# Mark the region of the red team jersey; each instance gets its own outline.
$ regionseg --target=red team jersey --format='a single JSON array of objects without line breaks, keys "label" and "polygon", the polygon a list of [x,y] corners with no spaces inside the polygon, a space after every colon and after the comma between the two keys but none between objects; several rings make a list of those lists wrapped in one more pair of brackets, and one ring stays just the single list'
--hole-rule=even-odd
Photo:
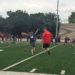
[{"label": "red team jersey", "polygon": [[43,44],[50,44],[52,40],[52,33],[48,31],[44,31],[42,35],[42,38]]}]

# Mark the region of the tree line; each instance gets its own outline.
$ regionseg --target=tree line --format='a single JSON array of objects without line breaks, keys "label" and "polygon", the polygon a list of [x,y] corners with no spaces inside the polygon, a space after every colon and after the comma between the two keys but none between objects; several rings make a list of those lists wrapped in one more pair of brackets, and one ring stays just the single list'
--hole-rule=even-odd
[{"label": "tree line", "polygon": [[42,13],[28,14],[27,12],[19,10],[18,10],[14,12],[12,11],[8,11],[7,13],[8,17],[4,18],[1,16],[0,17],[0,32],[2,32],[14,35],[20,35],[22,31],[23,32],[24,32],[28,33],[32,31],[35,32],[38,28],[39,30],[38,34],[41,34],[44,27],[46,27],[50,30],[48,31],[51,31],[55,37],[56,29],[56,14],[54,13]]},{"label": "tree line", "polygon": [[69,23],[75,23],[75,12],[72,12],[68,19]]}]

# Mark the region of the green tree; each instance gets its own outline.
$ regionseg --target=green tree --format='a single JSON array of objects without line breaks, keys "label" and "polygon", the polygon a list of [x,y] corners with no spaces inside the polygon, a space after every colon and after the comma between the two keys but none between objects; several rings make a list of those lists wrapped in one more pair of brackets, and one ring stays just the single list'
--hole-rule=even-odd
[{"label": "green tree", "polygon": [[0,32],[4,32],[5,31],[5,27],[6,23],[5,25],[5,20],[1,15],[0,18]]},{"label": "green tree", "polygon": [[72,12],[68,20],[70,24],[71,23],[75,23],[75,12]]},{"label": "green tree", "polygon": [[16,12],[8,11],[7,13],[9,17],[7,18],[7,22],[9,26],[8,27],[11,31],[11,33],[17,35],[15,34],[19,34],[23,31],[27,32],[28,30],[27,26],[28,28],[28,21],[29,15],[25,12],[18,10]]},{"label": "green tree", "polygon": [[44,27],[46,27],[50,30],[48,31],[51,31],[55,37],[56,27],[56,17],[55,19],[56,15],[55,13],[49,13],[43,14],[45,13],[40,13],[30,14],[30,15],[24,11],[18,10],[14,12],[12,11],[8,11],[7,13],[8,17],[6,18],[0,17],[0,31],[3,32],[9,33],[15,35],[20,35],[22,31],[23,32],[28,32],[26,33],[33,31],[34,32],[38,29],[39,29],[39,33],[37,34],[41,34]]}]

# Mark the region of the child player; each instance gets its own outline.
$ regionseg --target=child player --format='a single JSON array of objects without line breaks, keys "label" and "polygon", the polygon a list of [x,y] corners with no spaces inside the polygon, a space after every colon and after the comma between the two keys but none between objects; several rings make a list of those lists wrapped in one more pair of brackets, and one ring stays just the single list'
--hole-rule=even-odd
[{"label": "child player", "polygon": [[51,44],[52,40],[52,33],[47,30],[49,29],[45,28],[44,28],[42,36],[43,47],[48,54],[49,56],[50,54],[50,53],[49,49],[51,48],[49,48]]},{"label": "child player", "polygon": [[35,52],[35,49],[36,39],[36,35],[38,31],[38,30],[34,33],[35,32],[30,32],[30,34],[29,34],[22,32],[22,35],[30,36],[29,37],[30,44],[31,48],[31,52],[33,56]]}]

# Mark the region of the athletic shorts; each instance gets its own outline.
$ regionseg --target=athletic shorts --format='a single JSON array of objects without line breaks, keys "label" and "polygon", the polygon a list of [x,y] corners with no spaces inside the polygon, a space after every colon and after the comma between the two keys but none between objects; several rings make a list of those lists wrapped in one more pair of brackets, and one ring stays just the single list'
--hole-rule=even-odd
[{"label": "athletic shorts", "polygon": [[50,44],[43,44],[43,48],[49,48],[50,46]]},{"label": "athletic shorts", "polygon": [[34,43],[30,43],[31,47],[35,47],[35,43],[33,42]]}]

